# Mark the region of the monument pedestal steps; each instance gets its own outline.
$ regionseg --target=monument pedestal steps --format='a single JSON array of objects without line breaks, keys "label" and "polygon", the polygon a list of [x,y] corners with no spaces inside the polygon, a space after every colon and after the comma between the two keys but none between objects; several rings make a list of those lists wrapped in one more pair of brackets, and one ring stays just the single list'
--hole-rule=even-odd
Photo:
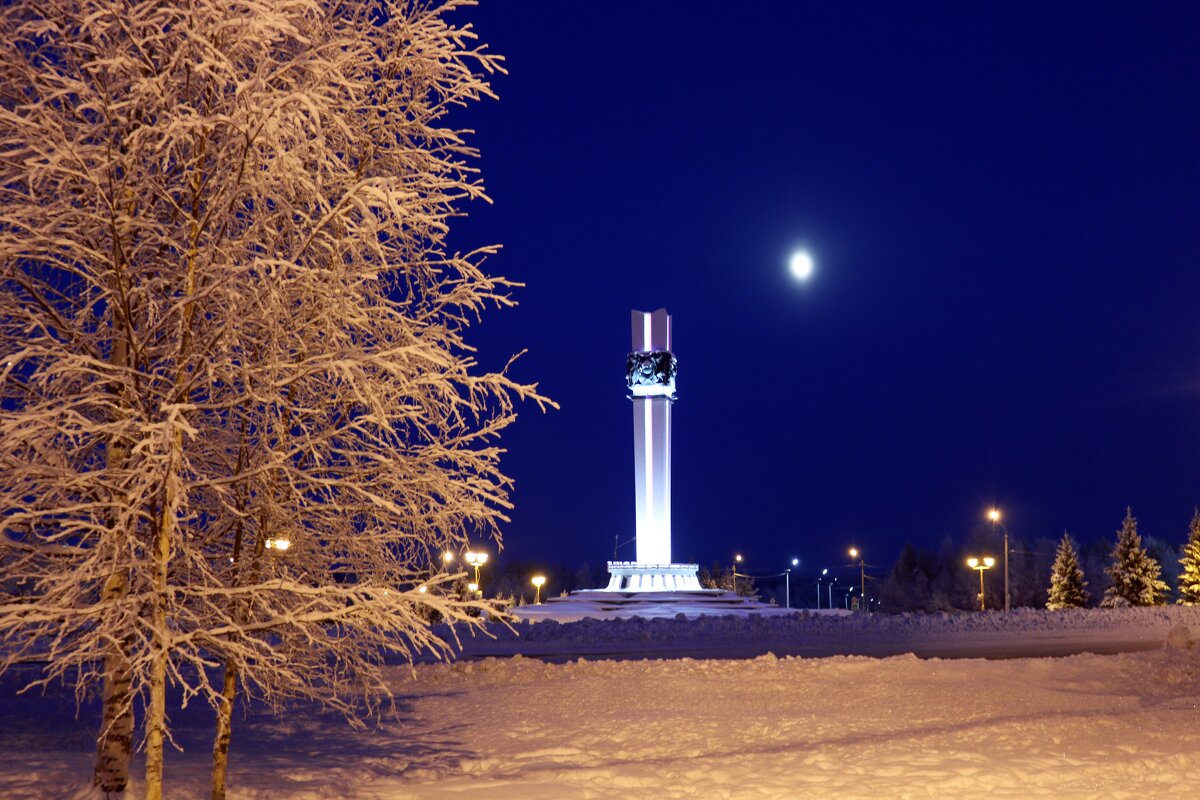
[{"label": "monument pedestal steps", "polygon": [[674,618],[681,614],[689,618],[733,615],[737,616],[790,614],[799,612],[765,604],[751,598],[740,596],[732,591],[699,589],[691,591],[629,591],[585,590],[572,592],[568,596],[551,598],[538,605],[523,606],[511,609],[512,613],[520,619],[531,622],[550,620],[565,622],[586,618],[609,619],[641,617],[645,619]]}]

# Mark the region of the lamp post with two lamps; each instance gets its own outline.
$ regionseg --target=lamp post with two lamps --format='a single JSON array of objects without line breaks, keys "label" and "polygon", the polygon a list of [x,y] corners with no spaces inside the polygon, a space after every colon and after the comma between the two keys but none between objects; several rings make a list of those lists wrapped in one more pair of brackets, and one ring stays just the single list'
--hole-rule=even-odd
[{"label": "lamp post with two lamps", "polygon": [[984,571],[990,568],[995,564],[995,558],[988,556],[981,558],[971,557],[967,559],[967,564],[970,568],[979,572],[980,586],[980,611],[985,610],[984,579]]},{"label": "lamp post with two lamps", "polygon": [[470,566],[474,567],[475,583],[480,585],[480,567],[484,565],[488,559],[488,554],[485,552],[479,552],[467,551],[464,555],[464,559]]}]

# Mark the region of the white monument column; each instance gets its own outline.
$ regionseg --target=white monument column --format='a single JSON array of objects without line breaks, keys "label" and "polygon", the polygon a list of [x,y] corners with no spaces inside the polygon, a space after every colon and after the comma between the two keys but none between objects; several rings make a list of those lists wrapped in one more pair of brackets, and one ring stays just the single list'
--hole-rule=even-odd
[{"label": "white monument column", "polygon": [[643,564],[671,564],[671,472],[670,465],[671,443],[671,408],[674,401],[676,362],[671,351],[671,317],[661,309],[653,313],[632,312],[632,351],[627,361],[627,380],[633,407],[636,528],[636,561]]},{"label": "white monument column", "polygon": [[632,311],[632,349],[627,358],[627,384],[633,407],[634,437],[634,471],[636,526],[636,562],[609,562],[610,581],[607,590],[615,591],[700,591],[696,564],[672,564],[671,551],[671,408],[675,398],[676,361],[672,352],[671,319],[664,308],[651,313]]}]

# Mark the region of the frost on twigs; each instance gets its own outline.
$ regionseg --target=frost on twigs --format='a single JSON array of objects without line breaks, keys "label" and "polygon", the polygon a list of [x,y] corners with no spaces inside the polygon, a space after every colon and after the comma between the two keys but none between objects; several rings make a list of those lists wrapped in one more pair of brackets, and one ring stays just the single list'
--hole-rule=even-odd
[{"label": "frost on twigs", "polygon": [[438,556],[476,536],[498,536],[512,482],[499,469],[498,434],[515,419],[515,401],[550,404],[532,385],[477,369],[466,333],[485,307],[511,305],[511,282],[483,271],[490,245],[462,255],[446,247],[449,222],[471,199],[486,199],[466,132],[450,126],[449,111],[491,94],[486,77],[502,68],[460,17],[464,1],[332,3],[315,0],[196,0],[188,3],[48,0],[0,7],[0,441],[1,669],[25,659],[47,659],[46,679],[70,677],[81,694],[104,685],[101,761],[121,748],[134,697],[147,696],[148,796],[161,789],[161,746],[168,737],[162,690],[167,683],[227,714],[238,687],[271,703],[307,697],[349,712],[390,699],[380,669],[385,657],[449,652],[425,622],[432,617],[473,624],[480,604],[447,591]]}]

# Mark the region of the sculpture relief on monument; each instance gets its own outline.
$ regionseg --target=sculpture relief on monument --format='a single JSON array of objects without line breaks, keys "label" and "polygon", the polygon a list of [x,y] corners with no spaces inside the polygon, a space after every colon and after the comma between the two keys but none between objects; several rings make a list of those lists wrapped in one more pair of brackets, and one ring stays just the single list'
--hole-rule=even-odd
[{"label": "sculpture relief on monument", "polygon": [[675,398],[677,363],[672,351],[671,318],[664,308],[651,313],[632,311],[632,350],[626,359],[626,380],[633,407],[636,532],[636,561],[613,561],[608,563],[610,579],[607,591],[700,591],[696,564],[672,564],[671,550],[671,411]]}]

